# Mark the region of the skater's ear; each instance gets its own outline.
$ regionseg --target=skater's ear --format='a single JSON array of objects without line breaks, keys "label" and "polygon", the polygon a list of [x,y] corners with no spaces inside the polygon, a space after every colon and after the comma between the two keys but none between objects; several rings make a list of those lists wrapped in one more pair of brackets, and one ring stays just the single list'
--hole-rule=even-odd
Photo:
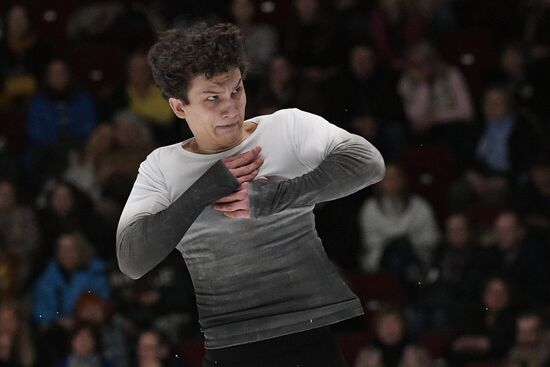
[{"label": "skater's ear", "polygon": [[185,115],[184,102],[179,99],[172,97],[168,98],[168,102],[171,108],[177,117],[181,119],[185,119]]}]

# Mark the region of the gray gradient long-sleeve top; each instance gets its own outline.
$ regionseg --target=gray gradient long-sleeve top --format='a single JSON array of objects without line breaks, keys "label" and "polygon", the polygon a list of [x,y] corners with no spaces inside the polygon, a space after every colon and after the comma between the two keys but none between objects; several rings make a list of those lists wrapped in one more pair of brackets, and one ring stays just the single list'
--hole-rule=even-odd
[{"label": "gray gradient long-sleeve top", "polygon": [[[377,149],[364,139],[340,129],[318,116],[295,109],[289,109],[251,119],[257,126],[256,130],[239,145],[222,153],[198,154],[187,151],[179,143],[157,149],[141,164],[138,176],[121,216],[117,232],[117,255],[120,269],[131,278],[140,278],[176,248],[181,252],[190,272],[195,290],[201,328],[205,338],[205,346],[212,349],[253,342],[332,324],[364,313],[360,302],[344,283],[327,258],[315,229],[313,208],[316,203],[341,198],[382,179],[385,171],[383,159]],[[231,219],[214,210],[211,204],[238,189],[238,183],[220,159],[252,149],[260,145],[265,160],[258,174],[269,179],[252,181],[249,186],[251,219]]]}]

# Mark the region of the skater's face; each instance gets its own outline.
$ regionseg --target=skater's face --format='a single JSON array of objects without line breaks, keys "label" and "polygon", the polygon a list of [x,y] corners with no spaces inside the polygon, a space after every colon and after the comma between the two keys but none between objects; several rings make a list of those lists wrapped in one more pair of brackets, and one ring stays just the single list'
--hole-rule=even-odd
[{"label": "skater's face", "polygon": [[203,153],[214,153],[230,149],[241,143],[246,136],[243,124],[245,111],[246,99],[241,73],[237,67],[227,72],[208,78],[204,75],[197,76],[191,82],[188,94],[189,104],[175,98],[169,98],[170,105],[177,116],[185,119],[195,138],[198,152]]}]

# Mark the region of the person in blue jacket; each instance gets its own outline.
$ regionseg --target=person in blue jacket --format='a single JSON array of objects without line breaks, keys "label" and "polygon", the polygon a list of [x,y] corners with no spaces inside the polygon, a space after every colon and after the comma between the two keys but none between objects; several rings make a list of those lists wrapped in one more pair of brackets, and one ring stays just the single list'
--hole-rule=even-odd
[{"label": "person in blue jacket", "polygon": [[61,59],[52,59],[47,66],[42,88],[31,100],[27,113],[26,133],[28,145],[28,149],[25,159],[25,167],[30,176],[28,180],[38,187],[52,176],[60,175],[68,165],[69,151],[76,149],[84,143],[96,125],[97,114],[94,102],[91,95],[85,90],[76,86],[68,63]]},{"label": "person in blue jacket", "polygon": [[34,322],[42,329],[46,329],[51,326],[59,326],[69,330],[73,323],[72,316],[76,303],[80,295],[87,292],[93,292],[106,299],[111,295],[105,271],[106,267],[103,261],[93,255],[93,251],[87,240],[77,232],[69,232],[60,234],[56,242],[56,257],[47,265],[46,269],[38,279],[35,285],[32,304],[32,314]]}]

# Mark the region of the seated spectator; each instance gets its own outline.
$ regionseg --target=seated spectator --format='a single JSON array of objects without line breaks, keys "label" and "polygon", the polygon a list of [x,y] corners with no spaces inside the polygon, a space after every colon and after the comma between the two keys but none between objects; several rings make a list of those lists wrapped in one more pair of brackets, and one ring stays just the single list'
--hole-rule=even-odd
[{"label": "seated spectator", "polygon": [[118,315],[135,328],[141,329],[153,326],[157,330],[162,331],[173,343],[183,337],[192,338],[198,335],[194,293],[192,283],[182,258],[178,252],[172,252],[168,257],[142,278],[136,281],[132,280],[120,272],[119,268],[115,265],[110,273],[110,282],[113,292],[113,299],[117,305]]},{"label": "seated spectator", "polygon": [[549,300],[547,286],[550,282],[550,272],[547,266],[550,262],[549,251],[545,243],[539,237],[528,231],[517,212],[505,211],[498,215],[495,220],[492,239],[480,257],[486,272],[497,272],[503,274],[509,279],[514,282],[514,286],[522,290],[522,299],[529,307]]},{"label": "seated spectator", "polygon": [[482,294],[481,303],[466,309],[457,317],[454,327],[456,335],[450,346],[450,353],[448,357],[449,364],[454,367],[465,366],[470,362],[481,361],[498,361],[505,357],[512,346],[514,341],[514,333],[515,317],[509,281],[497,276],[488,279]]},{"label": "seated spectator", "polygon": [[104,116],[105,119],[112,120],[118,112],[126,110],[130,111],[139,116],[150,129],[159,145],[167,145],[179,141],[179,135],[176,128],[176,120],[170,107],[154,82],[148,62],[146,53],[137,50],[128,57],[127,66],[127,79],[103,102]]},{"label": "seated spectator", "polygon": [[300,75],[286,57],[282,56],[276,56],[270,62],[267,78],[259,87],[258,96],[249,96],[255,102],[250,104],[254,107],[254,114],[270,114],[280,109],[287,108],[299,108],[306,111],[314,113],[319,113],[323,111],[322,98],[318,89],[314,88],[313,84],[300,77]]},{"label": "seated spectator", "polygon": [[70,353],[66,358],[57,362],[55,367],[71,367],[75,366],[90,367],[111,367],[111,364],[103,360],[98,347],[99,343],[99,337],[96,331],[92,326],[84,324],[82,325],[78,325],[73,331],[70,338]]},{"label": "seated spectator", "polygon": [[109,287],[105,272],[105,263],[93,255],[93,250],[89,242],[80,234],[76,232],[62,233],[57,239],[56,248],[56,257],[50,261],[46,269],[38,279],[33,292],[33,306],[32,315],[34,321],[42,331],[58,325],[68,330],[72,326],[74,321],[72,317],[78,298],[83,294],[89,292],[95,292],[105,298],[109,297]]},{"label": "seated spectator", "polygon": [[507,357],[505,367],[548,367],[550,364],[550,332],[544,329],[544,323],[540,314],[534,312],[522,313],[517,319],[516,324],[516,334],[515,343]]},{"label": "seated spectator", "polygon": [[103,156],[109,153],[113,147],[114,141],[114,131],[112,126],[103,122],[94,129],[85,145],[84,145],[77,151],[71,152],[68,166],[63,176],[69,182],[77,187],[95,201],[99,200],[101,189],[98,182],[97,173],[98,165]]},{"label": "seated spectator", "polygon": [[99,350],[101,350],[103,359],[108,362],[113,367],[129,367],[128,360],[129,354],[126,331],[114,317],[114,304],[95,293],[84,293],[79,298],[76,304],[74,314],[74,319],[77,324],[88,324],[94,327],[100,337],[99,340]]},{"label": "seated spectator", "polygon": [[475,298],[479,291],[479,284],[484,280],[480,271],[479,256],[479,244],[476,235],[468,217],[461,213],[448,215],[445,225],[445,235],[436,248],[428,271],[419,292],[419,297],[414,306],[415,314],[414,320],[415,334],[420,335],[425,329],[450,330],[456,310],[464,304],[466,300]]},{"label": "seated spectator", "polygon": [[337,38],[336,29],[324,3],[319,0],[298,0],[293,2],[295,11],[294,16],[289,22],[283,34],[282,52],[304,77],[310,82],[318,84],[324,81],[334,73],[336,63],[340,61],[337,57],[343,53],[339,48],[342,44]]},{"label": "seated spectator", "polygon": [[180,355],[172,353],[170,344],[166,340],[161,333],[152,329],[141,331],[138,339],[136,349],[136,355],[135,362],[131,365],[138,367],[184,367],[188,366],[184,361],[184,357]]},{"label": "seated spectator", "polygon": [[5,20],[5,33],[0,40],[0,110],[15,106],[24,106],[28,100],[37,90],[38,81],[43,73],[43,65],[47,64],[51,56],[50,48],[33,29],[31,20],[27,10],[22,4],[16,3],[7,9]]},{"label": "seated spectator", "polygon": [[[101,189],[102,204],[103,208],[102,213],[104,217],[117,222],[123,207],[129,195],[140,164],[152,150],[154,146],[150,131],[146,125],[145,121],[131,111],[123,111],[116,115],[114,123],[114,137],[113,148],[106,153],[98,160],[96,177]],[[111,228],[113,223],[108,222]]]},{"label": "seated spectator", "polygon": [[354,131],[366,138],[378,147],[386,159],[396,158],[405,145],[406,133],[404,123],[405,119],[401,102],[397,93],[397,72],[381,63],[371,46],[364,44],[357,44],[352,47],[349,53],[348,67],[345,72],[339,74],[331,81],[329,91],[331,103],[329,104],[327,112],[330,116],[329,120],[334,121],[345,129]]},{"label": "seated spectator", "polygon": [[529,171],[529,177],[527,182],[520,187],[519,193],[516,197],[516,206],[521,214],[525,219],[525,223],[533,229],[544,233],[550,235],[550,158],[540,158],[534,162]]},{"label": "seated spectator", "polygon": [[536,91],[533,76],[528,67],[526,57],[524,44],[509,43],[502,48],[500,55],[499,64],[493,72],[489,73],[488,82],[492,84],[499,84],[505,87],[516,103],[516,108],[522,115],[531,114],[534,102]]},{"label": "seated spectator", "polygon": [[397,367],[401,366],[412,367],[429,367],[431,363],[430,357],[424,349],[409,342],[405,333],[405,321],[401,312],[395,309],[388,308],[380,310],[375,316],[374,321],[374,340],[368,345],[359,351],[354,367]]},{"label": "seated spectator", "polygon": [[[376,187],[376,196],[369,199],[364,203],[359,215],[360,226],[363,236],[363,247],[364,253],[361,259],[362,268],[366,271],[376,271],[385,266],[389,266],[391,270],[397,270],[402,266],[410,265],[411,262],[422,268],[428,265],[434,248],[439,237],[439,233],[432,209],[424,199],[408,191],[405,175],[401,167],[396,164],[388,164],[386,168],[386,176]],[[404,254],[410,254],[410,258]],[[406,271],[402,267],[400,271]]]},{"label": "seated spectator", "polygon": [[82,192],[73,185],[65,181],[50,181],[44,188],[38,200],[40,224],[44,239],[40,255],[39,270],[44,264],[55,252],[55,243],[61,233],[72,230],[76,230],[83,233],[92,243],[98,255],[106,259],[114,252],[114,233],[109,232],[109,226],[95,210],[92,201]]},{"label": "seated spectator", "polygon": [[465,209],[476,203],[497,206],[502,206],[508,204],[510,200],[510,193],[518,181],[525,173],[536,150],[533,143],[533,137],[532,130],[528,122],[520,119],[514,114],[511,97],[505,88],[498,86],[494,86],[487,89],[485,93],[483,106],[486,122],[484,129],[477,143],[474,164],[470,166],[462,179],[451,188],[451,206],[456,210]]},{"label": "seated spectator", "polygon": [[0,233],[0,299],[12,297],[18,297],[23,294],[25,275],[24,271],[28,270],[28,267],[23,263],[19,257],[8,251],[4,248],[6,247],[3,243],[2,233]]},{"label": "seated spectator", "polygon": [[134,113],[130,111],[124,111],[117,114],[114,121],[114,147],[106,154],[102,156],[98,163],[98,175],[99,183],[103,185],[114,175],[119,175],[123,176],[132,182],[137,176],[139,165],[154,148],[152,137],[149,129],[148,129],[144,120]]},{"label": "seated spectator", "polygon": [[68,163],[68,152],[79,146],[86,140],[96,124],[96,111],[91,95],[86,91],[77,87],[71,73],[68,63],[60,59],[55,59],[48,63],[43,88],[33,97],[28,112],[26,129],[29,146],[29,153],[27,171],[31,179],[36,179],[39,186],[49,178],[58,176],[64,171]]},{"label": "seated spectator", "polygon": [[456,162],[460,163],[468,159],[471,153],[468,143],[472,138],[472,130],[469,124],[473,118],[473,108],[466,83],[460,71],[456,68],[445,63],[431,44],[425,41],[412,48],[409,52],[405,69],[398,86],[399,93],[402,99],[412,134],[420,143],[437,144],[448,144]]},{"label": "seated spectator", "polygon": [[0,366],[29,367],[39,366],[37,359],[34,343],[28,321],[23,306],[20,302],[3,298],[0,304]]},{"label": "seated spectator", "polygon": [[0,179],[0,231],[3,235],[4,243],[0,247],[0,251],[4,251],[16,256],[20,261],[21,265],[22,277],[21,281],[25,281],[28,276],[34,264],[35,258],[40,242],[40,230],[34,213],[32,209],[19,204],[17,196],[17,190],[14,182],[7,179]]},{"label": "seated spectator", "polygon": [[405,62],[405,52],[418,43],[424,36],[424,22],[417,12],[412,3],[405,0],[378,0],[377,6],[371,13],[369,20],[371,37],[377,53],[381,56],[382,60],[390,62],[392,66],[398,69],[403,69]]},{"label": "seated spectator", "polygon": [[255,93],[259,82],[266,76],[268,67],[271,60],[277,52],[279,40],[276,32],[269,24],[263,23],[258,21],[258,11],[256,2],[252,0],[233,0],[231,3],[231,14],[234,19],[235,24],[239,27],[243,35],[249,64],[247,72],[247,93]]},{"label": "seated spectator", "polygon": [[333,0],[332,16],[338,27],[339,42],[342,42],[345,49],[350,50],[355,44],[363,42],[369,39],[369,25],[367,19],[368,10],[373,4],[368,4],[361,0]]}]

